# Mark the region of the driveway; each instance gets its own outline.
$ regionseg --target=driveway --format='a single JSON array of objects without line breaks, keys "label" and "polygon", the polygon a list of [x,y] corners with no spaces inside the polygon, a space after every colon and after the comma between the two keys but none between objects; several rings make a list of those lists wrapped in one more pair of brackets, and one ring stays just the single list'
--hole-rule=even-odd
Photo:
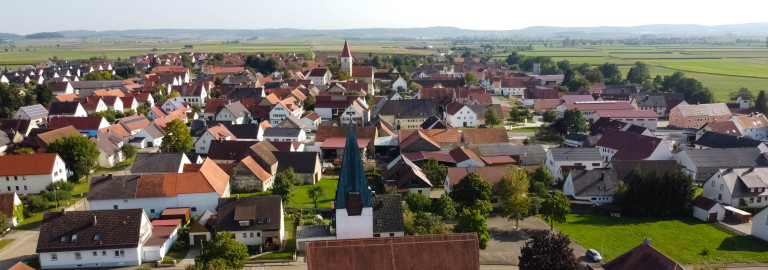
[{"label": "driveway", "polygon": [[35,257],[36,252],[35,252],[39,235],[39,228],[32,230],[13,230],[2,239],[14,239],[16,240],[0,250],[0,269],[8,269],[12,266],[20,261],[24,261]]},{"label": "driveway", "polygon": [[[524,245],[536,231],[543,230],[549,230],[549,225],[537,217],[529,217],[523,220],[519,221],[519,230],[514,230],[515,223],[499,216],[491,216],[487,220],[491,238],[486,249],[480,251],[480,261],[481,265],[518,265],[520,253],[521,249]],[[600,263],[595,263],[587,262],[585,256],[586,249],[572,241],[571,246],[574,250],[575,255],[584,263],[596,269],[600,269]]]}]

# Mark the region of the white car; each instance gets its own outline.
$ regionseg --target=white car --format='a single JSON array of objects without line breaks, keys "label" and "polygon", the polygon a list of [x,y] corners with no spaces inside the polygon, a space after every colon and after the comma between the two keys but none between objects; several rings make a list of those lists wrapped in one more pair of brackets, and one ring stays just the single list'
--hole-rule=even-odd
[{"label": "white car", "polygon": [[588,249],[586,252],[586,257],[590,258],[591,259],[595,262],[599,262],[602,261],[602,257],[601,256],[596,250],[592,249]]}]

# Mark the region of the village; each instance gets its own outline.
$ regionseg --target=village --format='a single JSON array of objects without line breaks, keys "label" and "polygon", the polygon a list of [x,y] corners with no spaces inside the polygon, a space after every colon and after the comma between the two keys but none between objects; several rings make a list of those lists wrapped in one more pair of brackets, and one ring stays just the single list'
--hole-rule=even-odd
[{"label": "village", "polygon": [[[518,60],[461,56],[463,52],[436,50],[429,56],[383,55],[355,50],[355,42],[345,41],[337,52],[286,53],[215,53],[197,52],[135,55],[127,59],[52,60],[0,73],[0,98],[8,100],[0,112],[0,221],[6,231],[0,246],[0,269],[118,268],[123,269],[249,269],[253,267],[296,267],[287,269],[484,269],[490,265],[537,269],[688,269],[700,265],[750,264],[758,270],[768,249],[768,123],[765,94],[738,93],[732,103],[701,103],[694,92],[648,90],[642,83],[651,79],[639,61],[625,78],[612,83],[609,64],[581,72],[601,74],[602,82],[586,82],[575,66],[563,63],[561,75],[546,71],[553,64],[530,61],[531,71],[509,68]],[[601,234],[626,233],[652,222],[661,221],[678,224],[658,236],[634,234],[613,245]],[[712,245],[692,237],[683,249],[675,245],[689,235],[720,241]],[[686,79],[669,77],[662,82],[683,85]]]}]

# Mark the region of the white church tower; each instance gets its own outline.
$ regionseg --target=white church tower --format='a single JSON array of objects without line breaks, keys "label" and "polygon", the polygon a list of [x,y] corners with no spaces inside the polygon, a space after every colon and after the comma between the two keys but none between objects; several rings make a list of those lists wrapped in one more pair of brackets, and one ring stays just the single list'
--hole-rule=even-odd
[{"label": "white church tower", "polygon": [[345,41],[343,51],[341,55],[340,62],[341,70],[347,71],[351,77],[352,75],[352,70],[353,56],[352,58],[346,39]]},{"label": "white church tower", "polygon": [[[373,220],[372,195],[368,185],[363,166],[361,154],[358,147],[355,131],[355,125],[350,120],[344,153],[342,159],[342,166],[336,191],[336,195],[334,203],[335,211],[335,223],[337,239],[345,239],[368,238],[373,237]],[[345,44],[345,53],[347,48]]]}]

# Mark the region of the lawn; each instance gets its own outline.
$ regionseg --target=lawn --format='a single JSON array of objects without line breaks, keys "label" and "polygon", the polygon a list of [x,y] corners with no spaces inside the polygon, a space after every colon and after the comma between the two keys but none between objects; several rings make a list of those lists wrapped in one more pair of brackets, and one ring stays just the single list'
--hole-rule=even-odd
[{"label": "lawn", "polygon": [[296,230],[296,218],[291,216],[285,216],[284,220],[285,224],[286,232],[286,245],[283,251],[270,253],[259,256],[255,259],[260,260],[268,260],[289,259],[293,259],[296,249],[296,236],[295,238]]},{"label": "lawn", "polygon": [[541,128],[537,127],[522,127],[520,128],[514,128],[507,131],[511,132],[536,132]]},{"label": "lawn", "polygon": [[17,239],[2,239],[4,240],[0,240],[0,249],[4,248],[5,247]]},{"label": "lawn", "polygon": [[[70,198],[64,199],[59,200],[60,207],[58,209],[56,206],[56,202],[54,201],[48,203],[49,207],[49,211],[60,211],[60,208],[70,206],[72,205],[81,199],[86,197],[90,186],[89,182],[84,180],[80,180],[74,187]],[[36,212],[38,213],[33,213],[20,222],[16,229],[25,230],[31,230],[36,228],[40,226],[43,216],[43,212]],[[84,210],[82,209],[76,209],[79,210]]]},{"label": "lawn", "polygon": [[171,263],[174,259],[178,262],[185,258],[191,247],[190,245],[186,245],[185,247],[181,248],[172,247],[163,259],[163,262],[167,263]]},{"label": "lawn", "polygon": [[[302,185],[292,187],[292,196],[286,208],[293,208],[297,209],[310,208],[314,208],[314,204],[307,194],[307,190],[314,185]],[[331,202],[335,197],[335,192],[338,180],[337,179],[323,178],[316,184],[324,189],[324,195],[318,201],[318,208],[331,208]],[[231,197],[238,195],[242,197],[265,195],[271,194],[271,191],[267,191],[263,192],[243,193],[236,194],[232,194]]]},{"label": "lawn", "polygon": [[[687,217],[679,219],[635,218],[628,217],[614,218],[603,215],[578,215],[572,214],[567,216],[567,222],[561,224],[555,223],[555,227],[586,248],[599,250],[606,262],[612,260],[643,242],[646,237],[652,239],[652,245],[661,252],[683,265],[711,262],[728,263],[738,262],[749,263],[759,262],[763,263],[768,262],[768,244],[754,237],[734,235],[691,217]],[[708,251],[708,255],[703,254],[704,249]]]}]

